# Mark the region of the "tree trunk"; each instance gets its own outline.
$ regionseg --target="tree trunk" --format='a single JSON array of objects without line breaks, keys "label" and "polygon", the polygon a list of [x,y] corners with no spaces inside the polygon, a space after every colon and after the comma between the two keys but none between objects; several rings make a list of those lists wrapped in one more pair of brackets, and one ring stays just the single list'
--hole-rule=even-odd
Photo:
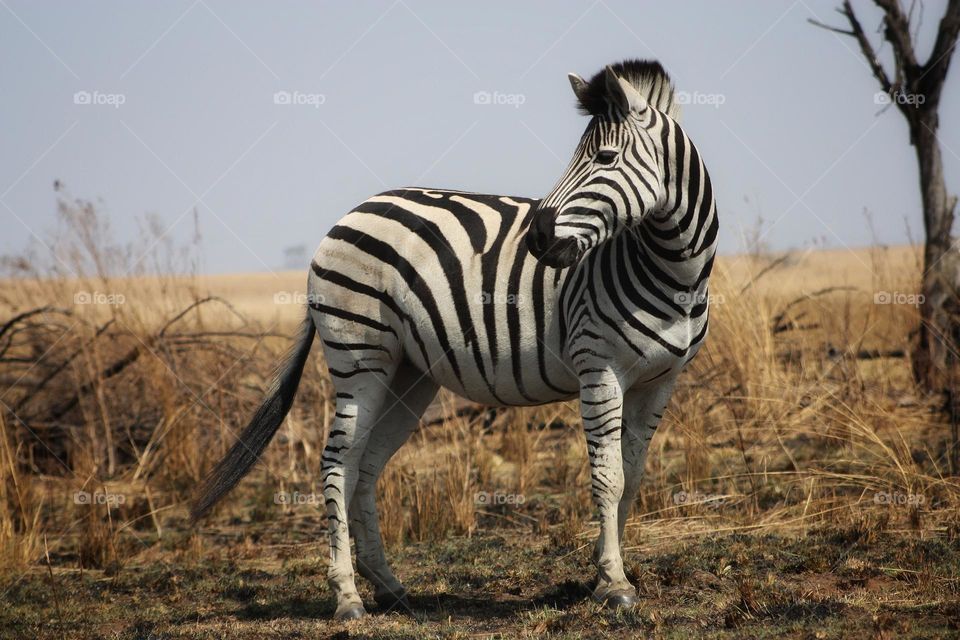
[{"label": "tree trunk", "polygon": [[949,196],[944,179],[941,152],[936,133],[938,124],[936,112],[920,112],[911,128],[911,136],[918,160],[926,242],[924,250],[923,273],[921,284],[922,302],[920,307],[921,321],[918,340],[913,356],[913,372],[918,383],[928,390],[939,391],[946,390],[951,368],[955,365],[956,346],[960,337],[958,322],[958,293],[960,289],[960,256],[954,247],[951,235],[956,198]]},{"label": "tree trunk", "polygon": [[912,367],[915,380],[926,390],[943,394],[945,408],[951,424],[949,446],[946,456],[950,475],[960,475],[960,359],[957,349],[960,344],[960,253],[954,245],[951,233],[957,199],[948,194],[943,173],[941,150],[935,134],[937,130],[937,113],[919,113],[911,125],[911,137],[918,159],[926,241],[924,249],[923,273],[921,281],[922,302],[920,308],[921,320],[917,342],[912,355]]}]

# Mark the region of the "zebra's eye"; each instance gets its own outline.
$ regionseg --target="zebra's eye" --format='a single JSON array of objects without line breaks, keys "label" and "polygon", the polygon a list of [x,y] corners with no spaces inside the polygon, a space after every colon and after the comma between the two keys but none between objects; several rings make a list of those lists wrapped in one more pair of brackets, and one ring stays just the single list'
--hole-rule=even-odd
[{"label": "zebra's eye", "polygon": [[598,151],[595,157],[595,162],[598,164],[605,165],[612,164],[616,159],[618,155],[616,151],[610,150],[602,150]]}]

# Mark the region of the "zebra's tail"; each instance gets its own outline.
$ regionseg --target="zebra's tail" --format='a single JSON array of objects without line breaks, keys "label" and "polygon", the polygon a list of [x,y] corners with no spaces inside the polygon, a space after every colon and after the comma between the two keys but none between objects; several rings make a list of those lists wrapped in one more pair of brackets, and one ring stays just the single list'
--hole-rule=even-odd
[{"label": "zebra's tail", "polygon": [[281,424],[292,404],[316,331],[308,310],[307,315],[300,327],[296,342],[285,357],[274,378],[266,397],[236,442],[204,481],[191,508],[191,518],[194,523],[201,518],[249,472]]}]

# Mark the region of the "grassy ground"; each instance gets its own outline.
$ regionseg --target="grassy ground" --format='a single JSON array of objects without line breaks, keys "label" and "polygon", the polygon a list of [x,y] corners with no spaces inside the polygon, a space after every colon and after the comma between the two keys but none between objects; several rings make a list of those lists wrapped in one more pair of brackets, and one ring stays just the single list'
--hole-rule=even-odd
[{"label": "grassy ground", "polygon": [[[955,541],[927,540],[906,534],[875,531],[875,523],[844,529],[817,530],[802,536],[779,534],[703,534],[627,554],[629,575],[639,588],[642,603],[632,612],[610,612],[592,603],[586,578],[592,575],[586,548],[571,552],[553,545],[547,537],[493,529],[437,542],[408,545],[395,554],[396,568],[410,589],[412,611],[379,612],[357,622],[337,623],[330,619],[336,604],[325,580],[325,545],[303,539],[323,538],[320,525],[292,533],[280,523],[208,534],[202,561],[195,559],[196,541],[180,539],[186,550],[155,550],[115,571],[36,568],[7,586],[0,604],[0,638],[254,638],[267,637],[374,638],[565,637],[947,638],[960,636],[960,549]],[[374,607],[369,591],[363,589],[369,607]]]}]

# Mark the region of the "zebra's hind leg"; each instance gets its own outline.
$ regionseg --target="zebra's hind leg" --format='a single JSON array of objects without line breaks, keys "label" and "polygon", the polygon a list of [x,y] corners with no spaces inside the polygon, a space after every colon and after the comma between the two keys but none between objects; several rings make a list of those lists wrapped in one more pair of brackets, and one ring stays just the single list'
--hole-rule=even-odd
[{"label": "zebra's hind leg", "polygon": [[348,525],[349,521],[348,508],[357,483],[359,463],[371,430],[376,421],[397,367],[387,360],[374,366],[365,366],[362,361],[349,361],[346,357],[334,355],[331,350],[327,350],[328,365],[336,388],[336,412],[322,456],[321,474],[329,528],[330,560],[328,571],[328,581],[337,598],[336,620],[361,617],[366,613],[356,588],[352,564]]},{"label": "zebra's hind leg", "polygon": [[386,464],[415,430],[423,412],[434,398],[439,387],[407,362],[399,367],[384,402],[380,416],[373,428],[360,462],[358,482],[350,507],[351,527],[357,545],[357,571],[374,585],[374,600],[385,611],[396,609],[409,610],[406,590],[390,569],[384,551],[376,502],[376,483]]},{"label": "zebra's hind leg", "polygon": [[618,531],[618,516],[619,506],[624,490],[624,475],[621,452],[621,434],[623,407],[623,396],[619,381],[613,372],[605,369],[589,369],[581,372],[581,410],[590,462],[592,496],[599,513],[600,529],[595,560],[598,571],[597,583],[593,593],[593,599],[614,608],[632,606],[637,603],[636,589],[626,579],[620,549]]}]

